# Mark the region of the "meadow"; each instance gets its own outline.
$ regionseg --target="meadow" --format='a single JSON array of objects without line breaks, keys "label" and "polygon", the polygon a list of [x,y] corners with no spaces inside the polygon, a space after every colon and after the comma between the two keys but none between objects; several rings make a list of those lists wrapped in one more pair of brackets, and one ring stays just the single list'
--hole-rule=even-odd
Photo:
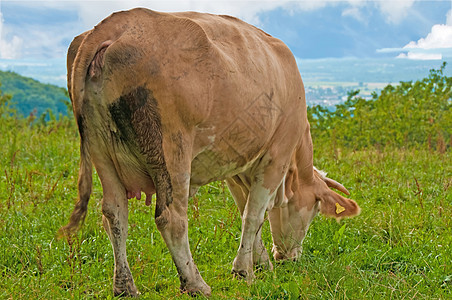
[{"label": "meadow", "polygon": [[[189,202],[189,234],[191,250],[202,276],[212,288],[212,299],[452,299],[452,144],[450,128],[452,79],[437,71],[420,83],[416,82],[385,90],[371,101],[362,100],[356,93],[350,93],[349,100],[333,113],[318,107],[310,108],[315,157],[315,165],[346,186],[363,211],[355,218],[338,222],[318,215],[311,225],[303,245],[303,252],[299,260],[274,264],[274,271],[259,271],[252,286],[230,274],[240,237],[240,215],[224,182],[215,182],[204,187]],[[79,158],[79,137],[72,117],[25,118],[18,116],[8,104],[10,98],[0,94],[0,251],[0,299],[51,299],[112,298],[113,255],[108,238],[102,227],[100,203],[102,191],[98,178],[94,176],[94,187],[85,224],[77,236],[69,242],[57,237],[57,230],[67,222],[77,196],[76,188]],[[190,299],[189,295],[181,294],[176,268],[154,222],[154,203],[148,208],[141,199],[129,201],[129,223],[128,256],[135,282],[144,299]],[[409,111],[399,106],[411,92],[423,94],[412,101],[444,101],[444,106],[427,114],[422,104]],[[271,250],[271,236],[267,220],[263,230],[264,244]],[[385,94],[392,97],[394,107],[379,108]],[[410,131],[416,125],[420,128],[415,132]],[[417,120],[418,112],[425,122]],[[388,117],[383,112],[397,115]],[[433,90],[426,90],[432,84]]]}]

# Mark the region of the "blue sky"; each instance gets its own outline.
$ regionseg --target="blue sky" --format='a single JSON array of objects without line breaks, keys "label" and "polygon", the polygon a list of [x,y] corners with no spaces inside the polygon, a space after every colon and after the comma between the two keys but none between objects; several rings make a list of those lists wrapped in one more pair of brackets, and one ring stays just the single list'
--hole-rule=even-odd
[{"label": "blue sky", "polygon": [[[38,71],[29,70],[25,75],[34,77],[32,72],[39,73],[39,79],[45,81],[59,80],[60,84],[65,79],[64,61],[67,49],[74,36],[90,29],[101,20],[115,11],[141,6],[161,11],[179,11],[188,10],[233,15],[261,28],[284,41],[292,50],[298,59],[347,58],[374,58],[397,57],[404,59],[418,59],[452,60],[452,0],[436,0],[432,1],[412,0],[379,1],[359,0],[304,0],[300,1],[244,0],[236,1],[210,0],[172,0],[150,1],[133,0],[113,1],[90,1],[52,0],[44,1],[0,0],[0,69],[25,70],[27,65],[42,66]],[[56,68],[52,79],[47,79],[43,76],[46,65],[48,69]]]}]

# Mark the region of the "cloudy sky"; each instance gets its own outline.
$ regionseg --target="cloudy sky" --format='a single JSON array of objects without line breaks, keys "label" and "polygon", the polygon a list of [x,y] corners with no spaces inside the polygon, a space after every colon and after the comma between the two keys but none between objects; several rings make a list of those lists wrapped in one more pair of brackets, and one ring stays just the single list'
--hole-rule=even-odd
[{"label": "cloudy sky", "polygon": [[284,41],[298,58],[307,59],[334,57],[397,57],[409,59],[442,59],[452,57],[452,0],[396,0],[392,1],[348,0],[343,1],[331,0],[274,1],[266,0],[234,0],[230,1],[214,0],[176,0],[142,1],[138,0],[110,1],[95,0],[89,1],[52,0],[42,1],[0,0],[0,59],[51,59],[64,57],[68,46],[74,36],[89,29],[114,11],[140,6],[162,11],[175,11],[190,10],[233,15],[253,24]]}]

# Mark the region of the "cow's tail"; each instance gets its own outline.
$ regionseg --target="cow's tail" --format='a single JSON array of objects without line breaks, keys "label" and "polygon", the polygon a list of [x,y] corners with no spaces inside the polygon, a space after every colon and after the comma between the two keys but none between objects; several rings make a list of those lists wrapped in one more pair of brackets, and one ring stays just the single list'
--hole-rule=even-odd
[{"label": "cow's tail", "polygon": [[130,12],[122,12],[120,13],[115,13],[101,22],[92,30],[83,34],[82,40],[77,41],[77,52],[73,58],[73,64],[68,72],[70,72],[70,81],[68,85],[69,92],[74,105],[74,114],[81,114],[81,110],[85,96],[86,81],[95,79],[100,76],[104,62],[104,53],[109,46],[121,37],[130,25],[128,18],[123,18],[125,14],[130,14]]},{"label": "cow's tail", "polygon": [[92,165],[89,153],[88,152],[87,146],[82,139],[81,148],[81,157],[79,173],[78,178],[78,200],[70,217],[69,223],[65,226],[58,231],[61,238],[63,236],[69,238],[77,232],[83,223],[87,213],[88,204],[92,190]]},{"label": "cow's tail", "polygon": [[[124,30],[123,24],[113,15],[100,23],[95,29],[76,37],[69,48],[67,65],[68,69],[68,88],[81,139],[81,145],[80,149],[81,155],[80,166],[78,178],[78,200],[70,217],[68,224],[59,230],[59,237],[70,237],[79,230],[87,214],[88,204],[92,189],[92,165],[88,147],[89,143],[88,141],[87,130],[84,118],[85,91],[87,79],[92,79],[99,76],[102,68],[104,54],[107,48],[116,40],[120,37]],[[110,26],[112,22],[114,26]]]}]

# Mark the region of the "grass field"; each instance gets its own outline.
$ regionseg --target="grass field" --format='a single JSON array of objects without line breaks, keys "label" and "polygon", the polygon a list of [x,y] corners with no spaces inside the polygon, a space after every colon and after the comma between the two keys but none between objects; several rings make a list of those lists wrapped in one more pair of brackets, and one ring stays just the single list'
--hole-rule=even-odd
[{"label": "grass field", "polygon": [[[202,276],[212,288],[212,299],[452,299],[452,156],[450,151],[442,154],[426,150],[405,150],[395,149],[354,151],[343,149],[333,149],[327,144],[316,144],[315,149],[315,164],[348,187],[352,196],[360,205],[363,211],[359,217],[339,222],[319,216],[314,219],[304,243],[303,254],[297,262],[274,263],[275,270],[259,272],[253,286],[234,278],[230,273],[240,236],[240,216],[224,183],[218,182],[204,187],[190,203],[189,216],[189,232],[191,249]],[[57,230],[67,222],[76,196],[76,184],[78,168],[78,135],[71,120],[66,119],[43,126],[28,126],[25,121],[2,122],[0,141],[2,148],[0,159],[0,299],[47,299],[112,298],[113,255],[109,241],[101,225],[100,203],[102,192],[99,181],[96,177],[87,219],[78,237],[71,244],[56,237]],[[178,292],[179,280],[169,253],[154,223],[153,210],[136,199],[130,201],[128,256],[135,281],[143,299],[161,299],[190,298]],[[266,221],[263,236],[267,248],[271,250],[271,235]]]}]

